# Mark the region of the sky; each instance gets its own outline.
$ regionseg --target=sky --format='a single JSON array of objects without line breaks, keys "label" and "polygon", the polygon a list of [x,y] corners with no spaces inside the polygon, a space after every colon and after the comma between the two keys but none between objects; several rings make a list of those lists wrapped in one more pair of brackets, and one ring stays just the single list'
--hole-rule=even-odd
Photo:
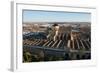
[{"label": "sky", "polygon": [[90,22],[91,20],[91,14],[89,13],[75,12],[64,12],[58,11],[60,12],[52,11],[43,11],[29,10],[23,10],[23,22]]}]

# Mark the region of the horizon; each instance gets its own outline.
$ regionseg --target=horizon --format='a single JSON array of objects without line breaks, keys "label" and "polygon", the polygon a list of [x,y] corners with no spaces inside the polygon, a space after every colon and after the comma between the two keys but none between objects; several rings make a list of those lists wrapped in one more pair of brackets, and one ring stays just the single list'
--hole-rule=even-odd
[{"label": "horizon", "polygon": [[42,22],[22,22],[25,23],[92,23],[90,22],[44,22],[40,21]]}]

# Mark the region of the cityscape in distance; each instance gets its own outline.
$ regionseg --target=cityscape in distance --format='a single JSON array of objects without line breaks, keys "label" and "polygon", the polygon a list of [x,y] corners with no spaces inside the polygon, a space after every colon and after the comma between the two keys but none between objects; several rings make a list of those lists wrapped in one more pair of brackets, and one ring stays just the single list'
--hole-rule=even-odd
[{"label": "cityscape in distance", "polygon": [[[23,46],[23,61],[24,63],[35,62],[39,62],[56,61],[60,61],[77,60],[90,60],[91,58],[91,20],[91,14],[87,13],[80,13],[60,12],[38,11],[31,11],[25,10],[27,11],[23,11],[23,22],[22,26],[23,30],[22,29],[23,35],[23,42],[22,40]],[[79,14],[81,16],[76,16]],[[69,17],[70,19],[70,20],[68,19]],[[59,19],[62,18],[61,20]],[[66,22],[65,20],[66,17]],[[41,15],[42,13],[42,17]]]}]

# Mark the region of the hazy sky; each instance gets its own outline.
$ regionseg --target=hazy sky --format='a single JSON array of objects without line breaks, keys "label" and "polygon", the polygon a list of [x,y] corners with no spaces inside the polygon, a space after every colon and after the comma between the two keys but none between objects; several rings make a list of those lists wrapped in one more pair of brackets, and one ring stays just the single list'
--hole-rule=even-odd
[{"label": "hazy sky", "polygon": [[32,10],[34,11],[30,10],[23,10],[23,22],[90,22],[91,20],[91,14],[89,13],[83,13],[69,12],[55,12],[51,11],[53,12],[49,11],[36,11]]}]

